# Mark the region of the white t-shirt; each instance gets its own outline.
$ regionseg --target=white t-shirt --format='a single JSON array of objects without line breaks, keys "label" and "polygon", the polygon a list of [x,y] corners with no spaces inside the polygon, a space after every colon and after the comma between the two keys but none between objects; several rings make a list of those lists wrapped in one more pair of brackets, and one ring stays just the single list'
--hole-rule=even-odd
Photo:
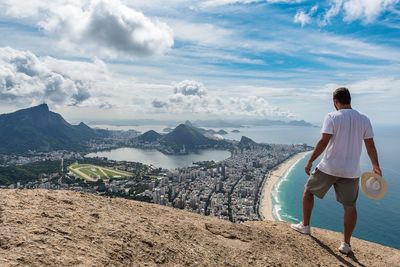
[{"label": "white t-shirt", "polygon": [[332,136],[328,144],[321,162],[316,167],[323,172],[333,176],[348,178],[357,178],[361,176],[360,160],[363,142],[364,139],[374,138],[373,130],[369,118],[355,110],[351,109],[343,109],[329,113],[325,118],[321,131],[321,133],[332,134]]}]

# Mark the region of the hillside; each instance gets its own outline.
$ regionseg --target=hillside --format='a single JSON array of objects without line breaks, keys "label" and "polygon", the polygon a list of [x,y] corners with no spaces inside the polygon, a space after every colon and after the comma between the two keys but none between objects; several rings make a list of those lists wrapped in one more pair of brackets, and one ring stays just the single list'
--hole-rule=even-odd
[{"label": "hillside", "polygon": [[266,222],[249,222],[242,224],[236,224],[210,217],[206,217],[166,207],[122,199],[109,198],[67,191],[25,190],[0,190],[0,266],[145,266],[306,266],[400,266],[400,251],[368,242],[355,239],[353,243],[356,256],[346,257],[336,251],[340,234],[323,230],[315,229],[313,237],[305,236],[292,231],[286,223]]},{"label": "hillside", "polygon": [[216,145],[217,141],[206,137],[195,128],[185,124],[181,124],[176,127],[173,131],[165,135],[161,140],[162,143],[170,147],[175,150],[180,150],[184,147],[189,150],[202,148],[211,146]]},{"label": "hillside", "polygon": [[148,142],[150,143],[155,142],[162,138],[162,135],[158,133],[153,130],[150,130],[138,136],[137,139],[142,142]]},{"label": "hillside", "polygon": [[50,111],[46,104],[16,111],[12,113],[0,115],[0,144],[0,153],[4,153],[25,152],[29,150],[45,151],[58,150],[79,150],[85,141],[98,137],[100,134],[83,123],[76,125],[72,125],[65,121],[61,115]]},{"label": "hillside", "polygon": [[245,148],[246,147],[252,146],[257,144],[256,142],[249,138],[244,136],[242,136],[240,141],[239,143],[239,147]]}]

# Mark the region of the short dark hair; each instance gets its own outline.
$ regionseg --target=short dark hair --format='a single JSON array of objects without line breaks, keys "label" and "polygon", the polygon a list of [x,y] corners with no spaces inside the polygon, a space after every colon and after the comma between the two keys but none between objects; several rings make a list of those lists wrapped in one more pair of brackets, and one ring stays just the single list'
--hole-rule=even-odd
[{"label": "short dark hair", "polygon": [[343,87],[336,89],[333,93],[333,99],[338,101],[339,103],[344,104],[351,104],[351,97],[350,93],[348,89],[344,87]]}]

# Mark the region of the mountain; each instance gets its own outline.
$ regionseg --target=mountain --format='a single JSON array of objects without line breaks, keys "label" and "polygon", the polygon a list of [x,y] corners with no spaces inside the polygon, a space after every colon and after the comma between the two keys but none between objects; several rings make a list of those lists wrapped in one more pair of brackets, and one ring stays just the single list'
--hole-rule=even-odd
[{"label": "mountain", "polygon": [[294,126],[303,126],[310,127],[314,126],[314,125],[303,120],[292,120],[294,121],[289,121],[288,124]]},{"label": "mountain", "polygon": [[252,221],[236,224],[213,217],[200,215],[168,207],[118,198],[109,198],[81,192],[46,190],[0,190],[1,205],[0,210],[0,265],[5,267],[21,265],[26,266],[399,266],[400,258],[400,251],[395,249],[354,238],[352,244],[355,254],[351,256],[343,256],[337,249],[343,234],[314,228],[312,236],[302,235],[290,229],[289,225],[283,222],[261,221]]},{"label": "mountain", "polygon": [[226,131],[221,129],[222,130],[220,130],[217,132],[216,133],[220,135],[226,135],[229,133],[227,132]]},{"label": "mountain", "polygon": [[186,120],[184,124],[190,127],[195,128],[197,127],[191,122],[192,121]]},{"label": "mountain", "polygon": [[194,129],[200,133],[204,135],[211,135],[216,133],[216,132],[212,130],[208,130],[195,126],[191,121],[187,120],[184,124],[185,125],[193,129]]},{"label": "mountain", "polygon": [[185,126],[186,125],[197,130],[199,132],[207,137],[211,137],[216,134],[223,135],[229,134],[226,131],[222,130],[216,131],[212,129],[207,129],[201,128],[192,123],[188,120],[185,122]]},{"label": "mountain", "polygon": [[246,147],[254,145],[258,144],[257,143],[251,139],[247,137],[243,136],[242,136],[240,141],[239,143],[239,147]]},{"label": "mountain", "polygon": [[182,150],[184,147],[186,151],[187,150],[196,150],[202,148],[207,148],[216,144],[218,141],[208,138],[205,136],[194,127],[190,126],[190,124],[180,124],[171,132],[167,134],[162,138],[160,142],[164,145],[169,147],[176,151]]},{"label": "mountain", "polygon": [[153,130],[150,130],[137,137],[138,140],[142,142],[146,142],[150,143],[155,142],[161,139],[162,137],[162,135],[158,133]]},{"label": "mountain", "polygon": [[195,152],[202,149],[208,149],[212,148],[221,149],[228,149],[232,148],[232,143],[216,136],[215,136],[208,131],[194,126],[190,121],[186,121],[185,124],[178,125],[175,129],[167,129],[170,131],[166,134],[162,135],[152,130],[149,131],[135,138],[134,140],[138,141],[140,146],[146,143],[152,143],[151,146],[166,154],[186,154],[190,152]]},{"label": "mountain", "polygon": [[82,150],[85,142],[91,139],[101,136],[97,131],[82,123],[78,125],[72,125],[65,121],[61,115],[50,111],[46,103],[41,105],[16,111],[12,113],[0,115],[0,153],[12,153],[25,152],[29,150],[43,151],[60,150]]}]

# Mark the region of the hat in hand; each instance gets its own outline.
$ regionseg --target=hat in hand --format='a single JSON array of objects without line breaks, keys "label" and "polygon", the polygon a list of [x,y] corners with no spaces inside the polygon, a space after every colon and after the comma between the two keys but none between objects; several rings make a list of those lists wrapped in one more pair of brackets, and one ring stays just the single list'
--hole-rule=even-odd
[{"label": "hat in hand", "polygon": [[387,185],[383,177],[371,172],[365,172],[361,177],[361,189],[364,194],[369,198],[374,199],[380,199],[384,197],[387,191]]}]

